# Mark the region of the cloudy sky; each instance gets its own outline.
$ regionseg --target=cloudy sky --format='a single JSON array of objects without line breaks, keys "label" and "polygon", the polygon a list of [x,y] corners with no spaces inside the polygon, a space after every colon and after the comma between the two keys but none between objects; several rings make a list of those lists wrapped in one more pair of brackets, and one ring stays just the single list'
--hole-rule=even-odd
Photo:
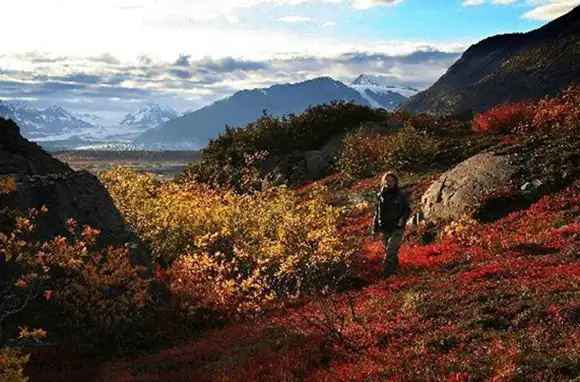
[{"label": "cloudy sky", "polygon": [[19,0],[6,2],[2,6],[0,57],[0,99],[8,102],[25,101],[39,108],[56,104],[77,112],[95,112],[107,118],[115,118],[138,107],[144,102],[157,102],[171,106],[180,111],[195,109],[242,89],[270,86],[275,83],[296,82],[325,74],[348,83],[361,73],[386,75],[392,84],[424,88],[434,82],[459,56],[468,46],[488,36],[501,33],[530,31],[565,13],[579,4],[579,0],[187,0]]}]

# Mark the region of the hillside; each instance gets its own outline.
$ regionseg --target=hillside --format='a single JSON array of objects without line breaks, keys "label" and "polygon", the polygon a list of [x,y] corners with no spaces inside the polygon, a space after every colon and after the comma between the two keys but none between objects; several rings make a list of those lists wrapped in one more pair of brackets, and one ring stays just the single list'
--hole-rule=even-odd
[{"label": "hillside", "polygon": [[[579,184],[560,193],[543,199],[528,210],[514,214],[494,224],[464,226],[431,244],[423,244],[416,238],[408,239],[401,251],[402,270],[398,275],[386,281],[379,281],[382,253],[381,243],[371,238],[365,239],[357,266],[360,287],[301,304],[248,323],[238,323],[207,331],[200,337],[170,349],[145,356],[121,360],[90,374],[98,382],[153,380],[196,381],[444,381],[514,381],[571,381],[580,376],[579,355],[580,263],[578,257],[578,219],[563,217],[580,214]],[[368,211],[344,228],[364,236],[369,220]]]},{"label": "hillside", "polygon": [[[11,367],[26,363],[25,374],[36,380],[119,382],[140,381],[478,381],[573,381],[580,377],[580,233],[580,172],[577,165],[580,153],[580,87],[570,87],[563,96],[535,103],[529,115],[529,104],[510,109],[516,119],[493,110],[477,115],[471,123],[374,111],[366,125],[378,125],[372,118],[382,117],[385,124],[406,117],[402,127],[378,134],[367,127],[347,134],[335,174],[298,187],[263,186],[246,190],[231,187],[235,181],[250,185],[258,174],[250,167],[230,168],[219,187],[190,179],[184,182],[155,180],[153,176],[121,168],[99,174],[101,180],[130,228],[146,243],[154,269],[152,279],[138,279],[121,262],[115,247],[105,257],[89,255],[87,269],[66,240],[57,240],[58,246],[39,244],[62,261],[71,257],[79,275],[51,291],[50,306],[68,308],[66,318],[76,324],[67,332],[68,342],[49,332],[50,345],[24,343],[22,350],[31,354],[31,362],[12,362]],[[381,263],[384,253],[380,237],[370,233],[381,172],[396,169],[402,188],[410,200],[413,212],[421,212],[407,222],[398,273],[385,280],[381,276]],[[325,131],[351,109],[353,104],[318,107],[295,118]],[[268,150],[282,138],[289,142],[306,131],[282,128],[266,116],[261,129],[248,129],[252,136],[270,132]],[[231,133],[222,138],[209,160],[216,160],[246,143]],[[10,251],[32,243],[12,240],[22,235],[22,219],[8,239],[0,240],[0,249]],[[153,284],[162,293],[147,294]]]},{"label": "hillside", "polygon": [[146,132],[136,139],[136,143],[152,147],[177,146],[187,145],[191,147],[202,147],[206,145],[209,139],[214,138],[225,131],[225,126],[236,127],[241,127],[260,117],[265,109],[272,116],[278,116],[301,113],[312,105],[317,105],[335,101],[353,101],[358,104],[366,106],[371,106],[368,100],[357,91],[340,82],[327,77],[322,77],[294,84],[275,85],[269,88],[240,91],[229,97],[198,110],[167,122],[159,128]]},{"label": "hillside", "polygon": [[490,37],[470,47],[454,65],[434,84],[426,90],[404,101],[398,108],[412,113],[425,112],[441,114],[460,114],[465,112],[486,110],[501,102],[513,102],[529,99],[537,100],[547,95],[552,97],[573,82],[580,82],[580,7],[576,7],[568,13],[538,29],[522,34],[507,34]]},{"label": "hillside", "polygon": [[21,136],[19,126],[13,121],[0,118],[0,175],[14,174],[25,175],[33,175],[60,174],[72,172],[72,169],[65,164],[59,161],[44,151],[36,144],[27,140]]}]

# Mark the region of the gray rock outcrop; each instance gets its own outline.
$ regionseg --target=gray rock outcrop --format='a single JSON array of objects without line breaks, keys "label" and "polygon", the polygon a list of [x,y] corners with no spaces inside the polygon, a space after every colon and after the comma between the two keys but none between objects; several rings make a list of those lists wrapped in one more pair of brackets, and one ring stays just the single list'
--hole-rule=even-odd
[{"label": "gray rock outcrop", "polygon": [[471,206],[475,206],[485,194],[496,190],[508,184],[513,176],[517,173],[518,168],[510,163],[509,158],[504,155],[497,155],[488,152],[476,155],[463,162],[444,174],[430,186],[422,197],[423,213],[427,220],[459,219]]},{"label": "gray rock outcrop", "polygon": [[54,158],[46,152],[38,145],[23,138],[20,134],[20,130],[17,124],[13,121],[0,118],[0,175],[16,174],[21,175],[33,175],[56,174],[70,173],[74,171],[67,165]]},{"label": "gray rock outcrop", "polygon": [[[556,191],[570,184],[580,176],[580,137],[572,131],[561,135],[534,136],[514,145],[502,145],[471,157],[445,173],[428,188],[421,200],[421,209],[426,220],[431,221],[455,220],[466,214],[481,220],[492,220],[512,211],[525,207],[546,193]],[[491,194],[511,186],[512,195],[501,197],[490,197]]]}]

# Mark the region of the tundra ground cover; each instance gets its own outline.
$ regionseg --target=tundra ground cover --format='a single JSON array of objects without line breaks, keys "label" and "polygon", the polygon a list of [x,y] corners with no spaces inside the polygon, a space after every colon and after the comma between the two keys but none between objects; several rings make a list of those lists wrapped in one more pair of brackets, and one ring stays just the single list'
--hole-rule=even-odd
[{"label": "tundra ground cover", "polygon": [[527,101],[515,103],[506,103],[500,104],[485,112],[477,114],[472,121],[472,129],[477,132],[484,133],[499,133],[506,134],[511,133],[524,134],[536,131],[543,131],[578,128],[580,118],[580,86],[572,84],[562,92],[559,97],[547,97],[535,103]]},{"label": "tundra ground cover", "polygon": [[[206,314],[205,321],[225,318],[233,321],[218,329],[208,329],[186,343],[144,356],[127,358],[107,364],[93,365],[85,378],[98,381],[169,380],[173,381],[334,380],[452,381],[573,380],[580,377],[580,267],[579,263],[580,207],[580,183],[542,198],[531,206],[491,223],[478,223],[467,218],[445,226],[436,237],[429,226],[409,231],[401,253],[401,273],[383,282],[379,278],[383,250],[378,237],[369,237],[373,194],[379,175],[357,182],[338,174],[315,184],[292,190],[284,188],[238,193],[194,183],[157,182],[154,178],[129,171],[114,171],[101,176],[129,224],[148,243],[157,264],[155,276],[168,287],[173,309],[161,310],[151,337],[178,332],[175,327],[192,323],[180,320],[179,314]],[[45,361],[34,352],[27,372],[34,380],[67,380],[58,369],[68,367],[67,375],[75,381],[75,368],[61,360]],[[401,178],[415,202],[441,169],[434,168],[429,174],[407,174]],[[349,270],[349,283],[336,284],[332,277],[343,274]],[[575,117],[557,128],[575,128],[579,119]],[[491,142],[501,137],[491,134]],[[518,134],[511,134],[505,145]]]},{"label": "tundra ground cover", "polygon": [[[313,299],[248,322],[240,322],[207,332],[199,338],[183,345],[146,357],[126,359],[100,368],[96,381],[130,381],[153,380],[194,381],[310,380],[315,381],[358,380],[426,381],[445,380],[453,381],[572,380],[580,376],[580,256],[580,182],[556,194],[546,196],[526,210],[513,213],[496,222],[481,224],[466,220],[447,227],[433,243],[425,245],[420,242],[420,232],[411,232],[401,251],[402,272],[390,279],[378,282],[382,249],[376,239],[367,238],[359,255],[366,261],[367,282],[331,296]],[[356,232],[366,227],[369,210],[358,210],[347,229]]]}]

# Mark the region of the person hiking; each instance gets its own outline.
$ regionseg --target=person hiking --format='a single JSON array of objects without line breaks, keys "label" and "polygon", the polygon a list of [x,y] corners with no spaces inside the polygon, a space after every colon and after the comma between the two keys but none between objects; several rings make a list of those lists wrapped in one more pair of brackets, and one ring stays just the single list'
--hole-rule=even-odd
[{"label": "person hiking", "polygon": [[383,277],[387,278],[397,271],[399,261],[398,256],[399,249],[402,243],[405,225],[411,213],[407,197],[400,190],[397,176],[393,173],[385,173],[381,180],[381,187],[377,196],[376,207],[373,223],[372,234],[382,233],[382,239],[386,254],[383,263]]}]

